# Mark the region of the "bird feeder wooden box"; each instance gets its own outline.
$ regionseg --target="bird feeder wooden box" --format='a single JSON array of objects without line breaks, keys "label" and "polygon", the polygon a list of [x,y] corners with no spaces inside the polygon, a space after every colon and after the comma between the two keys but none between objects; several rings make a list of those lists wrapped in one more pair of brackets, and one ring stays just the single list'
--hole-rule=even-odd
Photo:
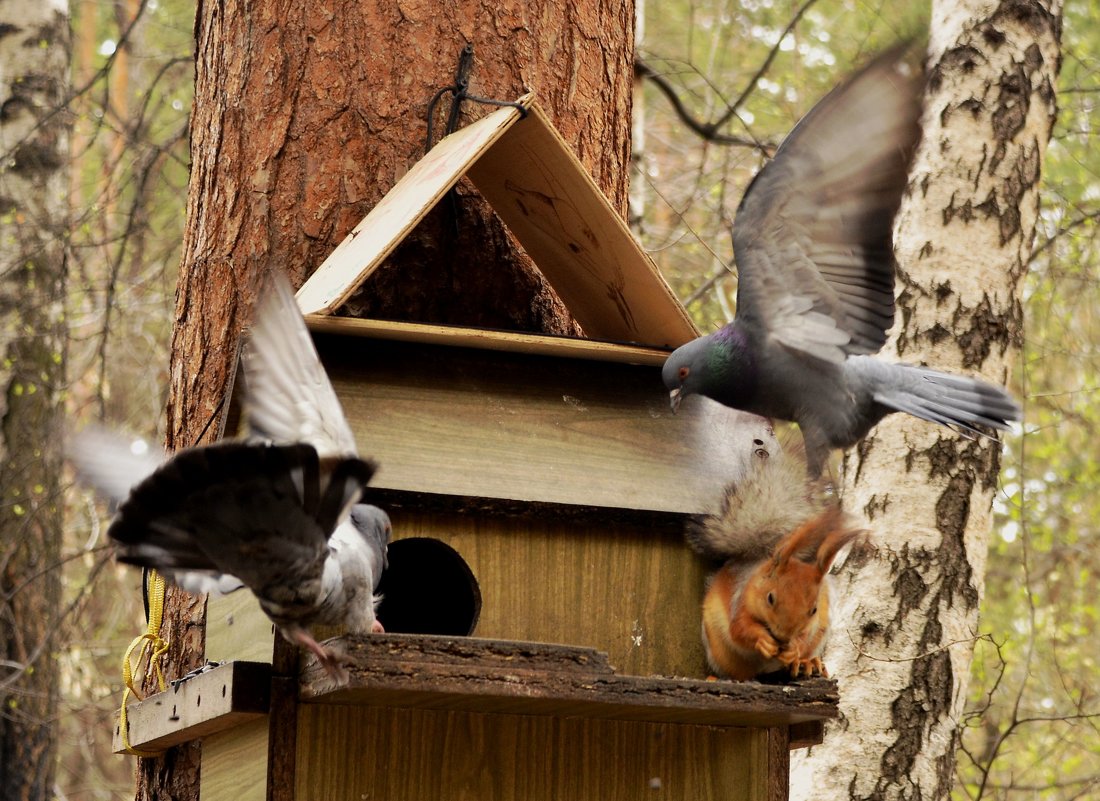
[{"label": "bird feeder wooden box", "polygon": [[[430,550],[411,549],[400,560],[400,581],[389,576],[380,620],[394,633],[344,641],[354,665],[341,685],[314,664],[280,641],[252,598],[242,593],[209,602],[206,656],[223,664],[137,706],[130,714],[130,741],[137,748],[159,747],[203,735],[201,799],[709,799],[786,799],[789,749],[820,741],[822,720],[836,715],[835,684],[821,679],[786,685],[708,681],[699,632],[704,569],[682,540],[685,517],[713,509],[725,485],[745,471],[752,452],[772,438],[765,422],[701,399],[672,415],[659,370],[668,350],[698,335],[687,313],[532,99],[524,97],[525,113],[505,107],[440,142],[368,215],[297,294],[362,453],[380,462],[370,500],[387,508],[394,524],[393,564],[404,541],[442,542],[460,556],[471,596],[457,598]],[[592,340],[333,317],[332,313],[459,178],[466,174],[495,209]],[[475,601],[473,637],[462,624]]]}]

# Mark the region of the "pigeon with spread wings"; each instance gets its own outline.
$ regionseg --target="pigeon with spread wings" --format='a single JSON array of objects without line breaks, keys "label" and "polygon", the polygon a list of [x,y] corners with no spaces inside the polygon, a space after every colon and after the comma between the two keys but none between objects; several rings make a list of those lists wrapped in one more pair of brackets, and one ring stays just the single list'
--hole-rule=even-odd
[{"label": "pigeon with spread wings", "polygon": [[851,447],[888,413],[900,411],[976,434],[983,428],[1005,429],[1020,416],[1020,407],[1003,389],[971,378],[915,366],[885,362],[870,356],[881,348],[894,318],[893,221],[906,187],[909,164],[918,141],[922,81],[904,72],[905,44],[881,54],[819,102],[793,129],[770,162],[756,175],[742,199],[732,232],[738,275],[736,319],[724,328],[679,347],[666,361],[662,373],[674,410],[684,398],[695,393],[751,413],[798,423],[804,438],[810,476],[820,476],[830,449]]},{"label": "pigeon with spread wings", "polygon": [[316,642],[310,630],[316,625],[335,626],[357,635],[383,630],[374,613],[379,599],[374,593],[384,567],[391,528],[386,512],[359,501],[376,465],[359,457],[352,432],[315,350],[287,279],[278,274],[269,279],[242,354],[248,434],[245,440],[185,449],[164,460],[132,454],[127,438],[96,426],[73,435],[66,451],[79,476],[118,506],[118,514],[108,530],[120,561],[156,569],[191,592],[227,592],[247,585],[285,638],[314,652],[330,672],[338,673],[337,656]]}]

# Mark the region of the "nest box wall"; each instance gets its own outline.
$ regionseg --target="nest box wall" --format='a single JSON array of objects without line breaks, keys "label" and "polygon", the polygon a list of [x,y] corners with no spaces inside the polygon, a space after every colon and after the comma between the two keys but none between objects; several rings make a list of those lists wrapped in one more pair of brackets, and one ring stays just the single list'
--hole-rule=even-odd
[{"label": "nest box wall", "polygon": [[[620,673],[701,676],[705,667],[697,627],[702,570],[682,541],[683,517],[710,508],[726,483],[741,473],[758,440],[771,438],[763,422],[708,402],[695,404],[672,416],[656,364],[664,355],[653,351],[645,365],[571,356],[567,342],[556,356],[321,334],[315,340],[362,451],[381,464],[372,486],[387,491],[383,502],[393,517],[395,538],[426,536],[446,541],[467,560],[481,588],[482,604],[477,636],[583,645],[605,650]],[[614,345],[587,356],[621,357]]]},{"label": "nest box wall", "polygon": [[[710,709],[697,708],[703,692],[723,693],[722,683],[698,682],[675,698],[657,689],[661,708],[628,706],[642,686],[618,686],[619,676],[706,676],[698,625],[703,569],[682,540],[683,517],[708,510],[727,482],[741,475],[759,442],[773,443],[765,422],[705,401],[684,406],[673,416],[659,375],[663,351],[490,332],[452,332],[453,337],[402,324],[393,330],[410,342],[380,338],[384,324],[357,325],[372,336],[315,333],[315,342],[363,453],[380,462],[370,498],[390,510],[396,540],[432,536],[457,550],[475,575],[482,598],[476,637],[585,646],[607,653],[606,662],[577,671],[553,662],[529,676],[530,653],[519,666],[508,653],[494,662],[482,645],[460,666],[450,645],[437,656],[410,660],[409,647],[369,641],[361,662],[371,672],[371,688],[331,692],[315,670],[286,690],[303,694],[289,723],[258,721],[204,739],[203,799],[262,798],[262,788],[283,788],[279,798],[585,798],[634,799],[661,789],[663,798],[774,800],[785,798],[790,724],[829,715],[829,704],[776,706],[776,695],[727,710],[730,701],[716,695]],[[210,602],[207,658],[272,660],[275,635],[252,598],[239,594]],[[429,579],[415,589],[429,596],[425,607],[446,611],[452,601]],[[472,692],[485,679],[490,697]],[[558,697],[533,698],[560,685]],[[489,347],[470,347],[471,336]]]}]

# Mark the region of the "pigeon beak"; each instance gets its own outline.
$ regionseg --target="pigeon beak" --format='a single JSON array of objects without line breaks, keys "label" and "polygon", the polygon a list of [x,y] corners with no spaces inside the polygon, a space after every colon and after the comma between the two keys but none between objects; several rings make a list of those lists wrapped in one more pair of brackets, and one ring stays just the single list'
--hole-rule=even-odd
[{"label": "pigeon beak", "polygon": [[682,399],[681,388],[675,388],[670,391],[670,404],[673,414],[676,414]]}]

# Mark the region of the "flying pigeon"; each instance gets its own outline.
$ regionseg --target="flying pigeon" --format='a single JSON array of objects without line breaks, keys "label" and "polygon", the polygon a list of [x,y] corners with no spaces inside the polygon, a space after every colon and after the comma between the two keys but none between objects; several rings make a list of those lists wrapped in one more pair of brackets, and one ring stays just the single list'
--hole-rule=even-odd
[{"label": "flying pigeon", "polygon": [[899,411],[977,435],[980,426],[1003,430],[1020,417],[1020,407],[1004,390],[981,381],[917,366],[884,362],[869,355],[881,349],[894,317],[893,221],[906,186],[909,163],[918,141],[922,81],[899,70],[907,46],[901,44],[883,53],[823,98],[792,130],[772,159],[752,180],[741,202],[732,231],[739,280],[735,320],[718,331],[685,344],[668,356],[662,374],[674,412],[685,397],[697,393],[739,410],[798,423],[804,436],[809,476],[820,477],[829,449],[851,447],[887,414]]},{"label": "flying pigeon", "polygon": [[117,505],[118,513],[108,530],[120,561],[155,569],[187,591],[225,593],[246,586],[256,595],[262,608],[289,641],[312,651],[332,674],[340,675],[336,655],[323,648],[310,633],[314,625],[335,626],[354,634],[383,631],[374,614],[380,598],[374,594],[384,567],[392,527],[384,510],[358,502],[376,466],[358,455],[352,433],[314,347],[288,282],[280,275],[270,278],[242,353],[248,433],[245,440],[185,449],[165,460],[132,452],[130,439],[98,427],[88,427],[72,437],[66,452],[79,477]]}]

